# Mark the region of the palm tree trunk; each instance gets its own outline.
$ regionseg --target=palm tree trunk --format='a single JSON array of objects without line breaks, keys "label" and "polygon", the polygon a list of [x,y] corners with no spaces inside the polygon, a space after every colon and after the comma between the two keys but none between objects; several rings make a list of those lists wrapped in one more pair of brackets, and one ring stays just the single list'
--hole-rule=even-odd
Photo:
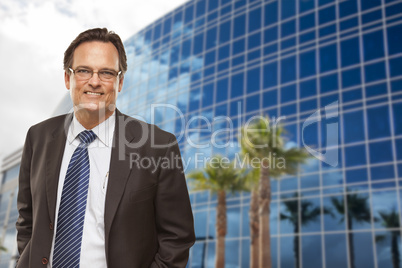
[{"label": "palm tree trunk", "polygon": [[259,211],[260,233],[260,255],[259,268],[271,268],[271,255],[270,232],[270,213],[271,191],[271,187],[269,175],[269,163],[265,160],[261,165],[260,173],[259,190]]},{"label": "palm tree trunk", "polygon": [[398,237],[397,235],[393,233],[392,236],[391,246],[392,258],[393,267],[395,268],[399,268],[400,266],[399,252],[398,241]]},{"label": "palm tree trunk", "polygon": [[348,214],[348,238],[350,258],[350,266],[351,268],[355,268],[354,251],[353,239],[352,226],[352,220],[351,215]]},{"label": "palm tree trunk", "polygon": [[295,268],[300,268],[299,248],[299,231],[298,220],[295,224],[294,229],[294,245],[293,245],[295,261]]},{"label": "palm tree trunk", "polygon": [[226,207],[226,195],[225,191],[219,191],[218,194],[218,199],[216,219],[216,231],[217,235],[216,250],[216,263],[215,267],[218,268],[224,268],[225,266],[225,238],[227,231]]},{"label": "palm tree trunk", "polygon": [[250,268],[258,268],[259,260],[259,226],[258,203],[258,189],[254,188],[251,193],[250,208],[249,214],[250,226],[250,240],[251,238],[250,245]]}]

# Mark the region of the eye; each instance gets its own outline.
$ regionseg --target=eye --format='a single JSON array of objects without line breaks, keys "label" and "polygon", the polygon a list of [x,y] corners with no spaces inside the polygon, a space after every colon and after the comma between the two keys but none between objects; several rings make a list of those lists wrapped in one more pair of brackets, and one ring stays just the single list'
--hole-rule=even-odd
[{"label": "eye", "polygon": [[105,70],[98,72],[101,74],[99,75],[108,76],[114,76],[114,73],[110,71]]},{"label": "eye", "polygon": [[83,74],[87,74],[91,73],[91,71],[87,69],[78,69],[77,68],[76,73]]}]

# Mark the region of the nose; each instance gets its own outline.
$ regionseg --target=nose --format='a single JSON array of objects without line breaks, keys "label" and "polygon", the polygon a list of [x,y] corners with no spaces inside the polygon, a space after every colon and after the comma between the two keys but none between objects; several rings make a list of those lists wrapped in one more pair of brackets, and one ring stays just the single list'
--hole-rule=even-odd
[{"label": "nose", "polygon": [[91,86],[96,88],[97,87],[100,85],[100,79],[98,73],[99,72],[94,72],[92,76],[89,80],[88,82]]}]

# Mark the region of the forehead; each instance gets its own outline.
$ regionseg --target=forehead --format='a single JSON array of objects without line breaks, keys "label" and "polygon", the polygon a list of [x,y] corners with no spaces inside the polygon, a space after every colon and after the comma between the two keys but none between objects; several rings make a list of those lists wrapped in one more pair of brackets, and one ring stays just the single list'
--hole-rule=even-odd
[{"label": "forehead", "polygon": [[106,67],[118,69],[119,61],[119,57],[118,52],[115,46],[110,42],[90,41],[92,42],[85,42],[81,44],[75,49],[73,57],[73,61],[72,65],[75,67],[80,66],[86,66],[94,68],[106,68]]}]

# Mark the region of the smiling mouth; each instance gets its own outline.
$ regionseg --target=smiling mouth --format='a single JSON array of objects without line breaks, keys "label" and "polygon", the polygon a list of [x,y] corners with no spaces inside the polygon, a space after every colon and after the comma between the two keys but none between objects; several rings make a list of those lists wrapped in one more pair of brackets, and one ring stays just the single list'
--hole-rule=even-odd
[{"label": "smiling mouth", "polygon": [[85,94],[99,96],[103,95],[103,93],[89,92],[85,92]]}]

